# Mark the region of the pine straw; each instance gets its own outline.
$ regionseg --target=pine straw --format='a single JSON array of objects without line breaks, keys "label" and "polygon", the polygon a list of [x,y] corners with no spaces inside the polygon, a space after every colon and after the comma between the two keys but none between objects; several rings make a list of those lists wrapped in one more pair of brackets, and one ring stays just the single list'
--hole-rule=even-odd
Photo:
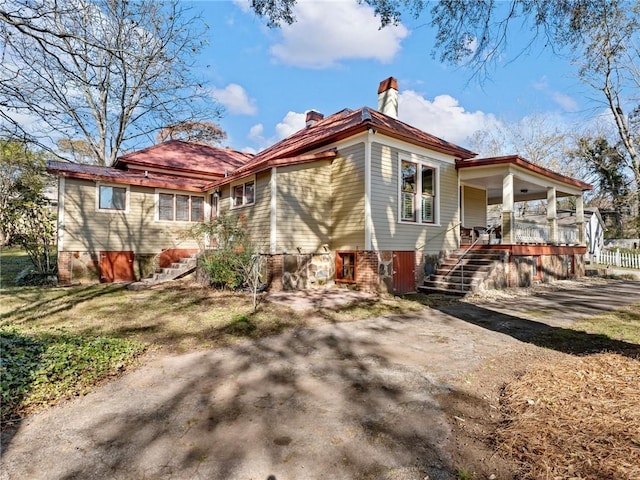
[{"label": "pine straw", "polygon": [[633,359],[617,354],[603,353],[581,358],[572,357],[563,362],[533,368],[520,379],[506,387],[502,399],[503,412],[507,420],[497,433],[498,449],[522,463],[524,479],[597,479],[640,480],[640,358]]}]

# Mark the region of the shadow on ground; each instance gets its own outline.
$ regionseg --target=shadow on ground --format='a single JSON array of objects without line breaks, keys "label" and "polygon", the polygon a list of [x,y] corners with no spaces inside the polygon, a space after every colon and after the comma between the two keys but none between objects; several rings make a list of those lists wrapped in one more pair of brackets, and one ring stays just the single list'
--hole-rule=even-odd
[{"label": "shadow on ground", "polygon": [[[612,282],[588,288],[559,290],[543,293],[525,300],[500,301],[488,306],[462,302],[457,304],[435,308],[448,315],[492,331],[508,335],[520,341],[570,354],[584,355],[602,352],[610,352],[640,358],[640,345],[614,339],[602,334],[596,334],[565,327],[577,319],[609,312],[626,304],[640,301],[640,282]],[[541,321],[525,318],[528,316],[538,317]]]},{"label": "shadow on ground", "polygon": [[[392,338],[407,325],[400,319],[388,319],[347,331],[339,325],[297,331],[216,351],[164,358],[155,368],[143,368],[83,399],[35,419],[45,430],[33,424],[25,435],[16,435],[3,461],[7,478],[30,478],[48,471],[49,478],[209,478],[222,479],[245,478],[351,478],[453,479],[455,469],[446,448],[449,426],[435,396],[447,391],[447,386],[429,376],[415,350],[425,345],[419,341],[390,352],[387,343],[371,340],[379,336]],[[397,358],[413,356],[414,363],[397,364]]]}]

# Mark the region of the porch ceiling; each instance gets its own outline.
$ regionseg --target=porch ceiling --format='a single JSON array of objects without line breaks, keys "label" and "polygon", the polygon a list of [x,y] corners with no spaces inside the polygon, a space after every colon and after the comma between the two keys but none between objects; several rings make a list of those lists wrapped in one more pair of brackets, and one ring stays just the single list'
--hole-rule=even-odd
[{"label": "porch ceiling", "polygon": [[513,187],[514,201],[518,202],[534,200],[546,200],[548,187],[556,187],[556,197],[577,196],[582,195],[583,190],[591,190],[591,185],[569,177],[564,176],[535,165],[517,156],[491,158],[460,161],[456,165],[459,172],[459,177],[462,184],[487,191],[488,204],[502,204],[503,190],[503,180],[508,174],[513,174]]}]

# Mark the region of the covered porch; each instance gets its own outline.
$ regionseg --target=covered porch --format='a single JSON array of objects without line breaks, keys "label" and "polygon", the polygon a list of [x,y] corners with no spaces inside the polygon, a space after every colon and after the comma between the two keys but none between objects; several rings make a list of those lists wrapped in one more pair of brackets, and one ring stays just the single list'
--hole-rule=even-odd
[{"label": "covered porch", "polygon": [[[570,246],[583,247],[585,243],[583,192],[592,189],[591,185],[535,165],[519,156],[506,156],[458,161],[456,165],[459,173],[461,213],[460,235],[461,245],[520,245],[543,246]],[[539,200],[546,202],[546,222],[542,223],[520,218],[516,215],[518,203]],[[575,205],[575,225],[558,225],[557,202],[559,198],[573,197]],[[499,217],[493,220],[488,218],[487,210],[490,205],[499,206]]]}]

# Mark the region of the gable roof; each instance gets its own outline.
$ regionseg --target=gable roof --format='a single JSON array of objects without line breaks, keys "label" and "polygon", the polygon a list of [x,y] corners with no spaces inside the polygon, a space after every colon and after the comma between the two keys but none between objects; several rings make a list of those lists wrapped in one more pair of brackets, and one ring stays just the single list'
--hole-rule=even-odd
[{"label": "gable roof", "polygon": [[178,140],[172,140],[118,157],[113,167],[123,169],[130,165],[139,167],[156,168],[164,168],[179,172],[202,175],[208,175],[223,177],[225,172],[232,171],[240,167],[252,159],[252,155],[225,148],[216,147],[200,144],[190,143]]},{"label": "gable roof", "polygon": [[253,166],[272,159],[292,158],[311,151],[330,146],[336,142],[370,129],[385,135],[462,159],[475,158],[475,153],[439,138],[382,113],[366,107],[354,111],[345,109],[327,117],[310,126],[302,129],[272,146],[256,154],[254,158],[241,168],[242,171],[251,171]]}]

